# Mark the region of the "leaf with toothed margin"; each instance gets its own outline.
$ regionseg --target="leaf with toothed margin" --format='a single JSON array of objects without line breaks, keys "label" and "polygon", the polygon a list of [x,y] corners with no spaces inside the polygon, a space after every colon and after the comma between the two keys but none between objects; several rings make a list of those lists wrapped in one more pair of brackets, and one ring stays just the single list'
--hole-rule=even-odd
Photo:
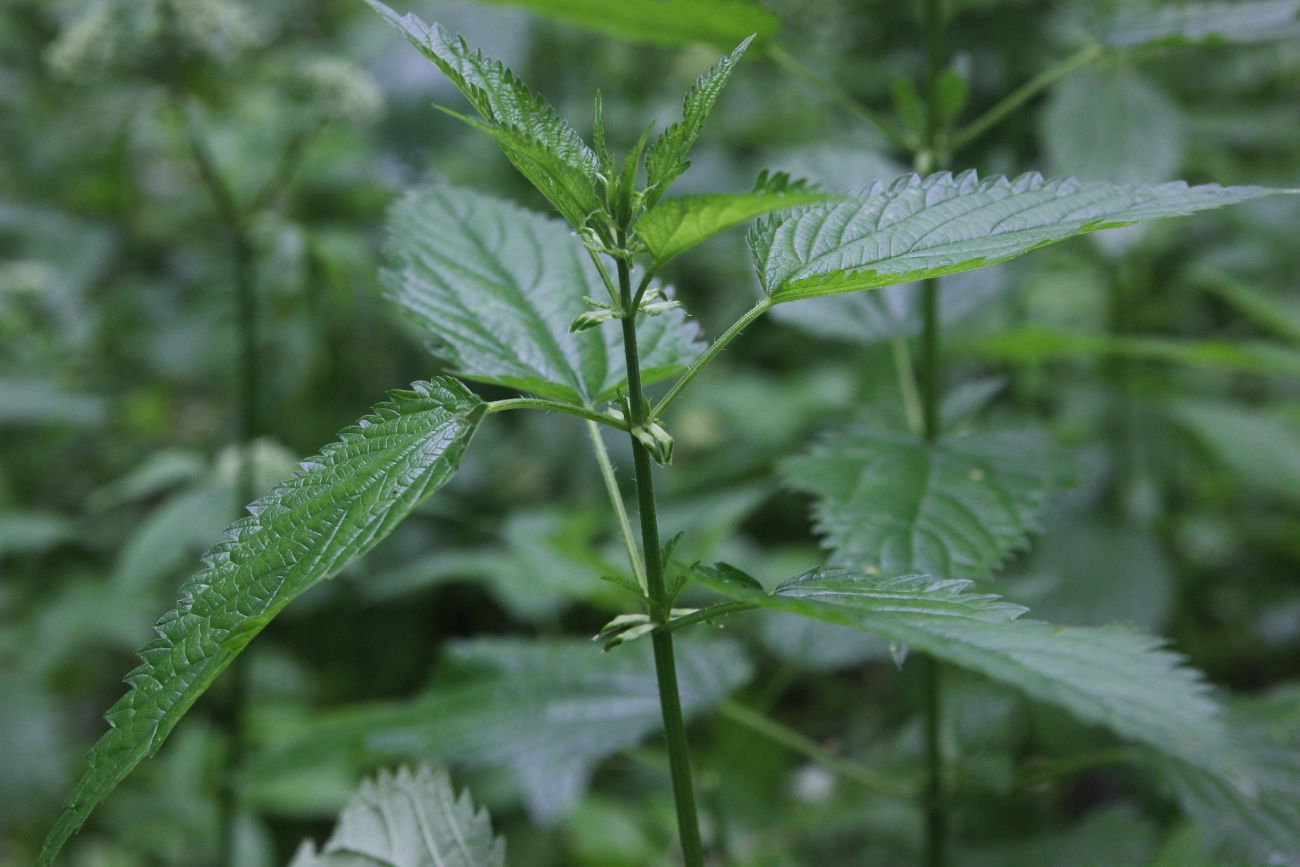
[{"label": "leaf with toothed margin", "polygon": [[780,584],[772,594],[731,577],[732,567],[693,566],[695,578],[725,596],[760,607],[804,616],[868,632],[1018,689],[1034,699],[1059,707],[1087,722],[1104,726],[1123,737],[1232,780],[1239,780],[1239,757],[1201,674],[1187,666],[1183,657],[1166,649],[1162,640],[1124,627],[1060,627],[1019,617],[1026,610],[992,595],[971,592],[972,582],[919,575],[872,575],[862,571],[818,568]]},{"label": "leaf with toothed margin", "polygon": [[1105,43],[1112,47],[1125,49],[1156,46],[1179,46],[1260,43],[1300,38],[1300,0],[1255,0],[1255,2],[1217,2],[1183,3],[1121,9],[1103,29]]},{"label": "leaf with toothed margin", "polygon": [[804,181],[793,181],[783,173],[770,175],[764,171],[759,177],[752,191],[738,194],[710,194],[689,196],[662,201],[637,221],[635,227],[636,236],[644,243],[652,261],[652,270],[657,270],[670,260],[717,234],[771,212],[828,200],[834,197],[809,186]]},{"label": "leaf with toothed margin", "polygon": [[907,175],[887,184],[877,182],[862,193],[839,201],[805,207],[790,215],[762,219],[749,233],[750,250],[764,291],[776,303],[876,288],[966,271],[1006,261],[1036,249],[1094,231],[1189,214],[1287,191],[1253,187],[1189,186],[1181,181],[1152,186],[1066,179],[1046,180],[1039,174],[982,179],[972,170],[961,174]]},{"label": "leaf with toothed margin", "polygon": [[570,224],[580,228],[592,214],[603,208],[596,184],[600,161],[595,153],[540,95],[536,94],[504,65],[470,48],[464,39],[452,36],[436,24],[426,24],[413,14],[400,16],[379,0],[365,0],[445,74],[484,120],[470,123],[495,138],[509,160]]},{"label": "leaf with toothed margin", "polygon": [[[446,184],[434,183],[410,191],[393,206],[389,219],[388,266],[380,276],[392,298],[433,340],[435,353],[449,361],[459,375],[474,380],[523,390],[552,399],[589,406],[612,398],[626,380],[621,328],[616,321],[574,334],[569,323],[590,309],[583,296],[600,298],[607,292],[583,245],[563,223],[505,201]],[[688,321],[683,310],[673,309],[656,316],[641,316],[637,322],[643,382],[656,382],[680,372],[702,352],[697,325]]]},{"label": "leaf with toothed margin", "polygon": [[505,841],[493,834],[490,817],[485,809],[476,808],[467,791],[457,796],[447,771],[425,766],[414,772],[404,767],[393,773],[381,770],[376,778],[364,781],[340,814],[334,832],[319,854],[310,841],[304,841],[289,867],[505,867]]},{"label": "leaf with toothed margin", "polygon": [[755,38],[751,36],[742,41],[731,53],[698,78],[684,97],[682,120],[672,124],[650,145],[645,157],[647,181],[645,196],[645,207],[653,207],[671,183],[689,167],[688,156],[719,96],[729,81],[737,63]]},{"label": "leaf with toothed margin", "polygon": [[1030,534],[1040,531],[1043,516],[1054,495],[1072,480],[1073,468],[1067,454],[1040,435],[1029,431],[956,434],[932,444],[909,432],[865,424],[819,441],[808,453],[788,460],[781,467],[787,486],[814,495],[813,515],[816,528],[837,564],[889,574],[920,572],[969,579],[984,579],[1011,554],[1027,547]]},{"label": "leaf with toothed margin", "polygon": [[161,618],[155,627],[159,637],[140,650],[141,664],[125,678],[132,689],[105,714],[110,727],[88,754],[89,768],[74,789],[40,853],[37,867],[48,867],[64,844],[91,812],[141,760],[153,755],[189,708],[254,637],[294,598],[319,582],[333,576],[384,538],[413,508],[452,476],[486,411],[486,404],[454,379],[443,377],[413,384],[410,391],[397,391],[317,455],[302,462],[302,470],[249,507],[250,515],[229,526],[228,539],[208,551],[203,568],[182,586],[176,607]]}]

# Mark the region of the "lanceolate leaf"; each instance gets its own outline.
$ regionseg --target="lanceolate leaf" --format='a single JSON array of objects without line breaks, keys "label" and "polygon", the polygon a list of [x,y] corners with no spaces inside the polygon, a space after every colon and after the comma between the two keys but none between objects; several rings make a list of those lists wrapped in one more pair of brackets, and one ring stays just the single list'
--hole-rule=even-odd
[{"label": "lanceolate leaf", "polygon": [[1153,7],[1124,8],[1107,27],[1105,41],[1114,47],[1129,48],[1157,45],[1185,45],[1265,42],[1300,37],[1300,0],[1265,0],[1254,2],[1240,2],[1167,3]]},{"label": "lanceolate leaf", "polygon": [[636,222],[636,235],[644,242],[656,269],[675,257],[717,234],[770,212],[826,200],[832,196],[808,188],[800,182],[791,182],[786,175],[760,176],[754,191],[738,194],[697,195],[662,201]]},{"label": "lanceolate leaf", "polygon": [[970,593],[970,582],[938,579],[920,575],[882,576],[847,570],[817,569],[783,583],[772,594],[734,577],[729,567],[696,567],[701,580],[733,599],[867,631],[1019,689],[1035,699],[1064,708],[1084,721],[1104,725],[1118,734],[1204,768],[1230,769],[1229,740],[1200,674],[1186,666],[1180,656],[1162,648],[1162,641],[1124,627],[1070,628],[1016,618],[1025,610],[988,595]]},{"label": "lanceolate leaf", "polygon": [[751,35],[743,41],[726,57],[697,79],[684,98],[682,120],[671,125],[650,146],[646,153],[645,161],[647,177],[646,205],[651,206],[661,197],[671,183],[689,167],[687,157],[700,133],[720,94],[728,82],[738,61],[753,40]]},{"label": "lanceolate leaf", "polygon": [[638,42],[671,45],[695,43],[705,43],[726,49],[753,33],[760,44],[775,34],[780,23],[776,15],[751,0],[601,0],[480,0],[489,3],[518,6],[577,25]]},{"label": "lanceolate leaf", "polygon": [[487,810],[476,809],[467,791],[458,798],[446,771],[422,767],[414,773],[403,767],[395,774],[382,770],[375,779],[365,781],[340,814],[335,831],[319,854],[310,841],[303,843],[289,867],[484,867],[505,867],[505,842],[494,836]]},{"label": "lanceolate leaf", "polygon": [[143,759],[153,755],[182,716],[242,649],[295,597],[373,547],[425,497],[449,480],[485,413],[486,405],[454,379],[438,378],[395,393],[318,455],[303,462],[301,472],[249,507],[250,515],[230,526],[227,540],[211,549],[204,558],[206,567],[183,585],[177,606],[157,622],[158,638],[141,649],[142,664],[125,678],[132,688],[106,715],[111,728],[88,754],[89,769],[76,786],[37,863],[49,866],[66,839],[80,826],[92,810]]},{"label": "lanceolate leaf", "polygon": [[[648,642],[634,642],[606,655],[587,639],[524,640],[497,638],[453,644],[449,657],[472,672],[464,681],[440,684],[425,696],[409,703],[366,706],[319,716],[289,740],[269,747],[251,762],[252,773],[274,775],[290,768],[315,765],[322,757],[361,753],[371,758],[437,757],[441,761],[472,766],[505,766],[513,772],[532,814],[545,822],[560,818],[579,800],[597,763],[661,730],[661,719],[654,663]],[[698,713],[726,697],[750,678],[751,669],[738,645],[725,641],[684,641],[678,647],[678,672],[685,713]]]},{"label": "lanceolate leaf", "polygon": [[428,25],[412,14],[402,17],[378,0],[366,0],[449,78],[484,120],[483,129],[493,135],[516,168],[540,191],[573,226],[582,226],[590,215],[602,207],[595,185],[599,162],[597,156],[543,98],[533,92],[505,66],[471,49],[462,38],[453,37],[436,24]]},{"label": "lanceolate leaf", "polygon": [[862,194],[837,202],[808,206],[789,216],[764,219],[750,233],[750,245],[762,286],[775,303],[874,288],[973,269],[1011,259],[1043,246],[1097,230],[1189,214],[1275,193],[1260,187],[1223,187],[1212,185],[1192,187],[1180,182],[1149,186],[1043,178],[1039,174],[981,179],[970,170],[959,175],[904,176],[887,185],[877,182]]},{"label": "lanceolate leaf", "polygon": [[782,468],[788,485],[816,496],[813,511],[816,527],[836,563],[862,569],[873,568],[884,574],[922,572],[964,579],[983,579],[1011,553],[1026,547],[1030,533],[1040,531],[1043,514],[1052,496],[1071,479],[1067,456],[1042,437],[1028,432],[985,433],[948,436],[933,444],[909,433],[863,427],[823,440],[807,454],[787,461]]},{"label": "lanceolate leaf", "polygon": [[[582,297],[603,298],[608,293],[581,243],[564,224],[506,202],[449,185],[434,184],[410,192],[394,206],[389,222],[388,268],[381,277],[394,298],[435,341],[435,351],[469,379],[512,387],[562,401],[589,405],[613,396],[626,377],[619,323],[570,334],[570,322],[589,309]],[[683,310],[670,310],[657,317],[643,317],[637,322],[644,381],[653,382],[672,376],[690,363],[702,351],[696,326],[687,323]]]},{"label": "lanceolate leaf", "polygon": [[1283,345],[1255,340],[1191,340],[1152,335],[1122,335],[1084,332],[1038,326],[1010,330],[982,339],[971,347],[976,354],[984,358],[1012,363],[1036,363],[1057,359],[1113,356],[1183,365],[1191,367],[1261,375],[1300,378],[1300,352]]}]

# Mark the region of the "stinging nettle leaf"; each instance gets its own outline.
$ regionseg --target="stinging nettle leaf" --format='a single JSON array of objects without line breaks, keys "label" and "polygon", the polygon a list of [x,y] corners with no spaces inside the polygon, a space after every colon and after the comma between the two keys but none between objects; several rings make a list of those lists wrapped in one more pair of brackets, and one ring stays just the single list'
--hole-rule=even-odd
[{"label": "stinging nettle leaf", "polygon": [[335,831],[319,853],[310,841],[304,841],[289,867],[364,867],[371,864],[387,867],[505,867],[505,841],[493,835],[490,817],[485,809],[476,808],[467,790],[457,797],[447,771],[423,766],[413,773],[403,766],[395,774],[383,770],[372,780],[365,780],[340,814]]},{"label": "stinging nettle leaf", "polygon": [[705,43],[726,49],[752,33],[760,43],[775,35],[781,22],[777,16],[751,0],[622,0],[612,3],[607,0],[480,0],[488,3],[517,6],[573,24],[622,38],[651,44],[674,45]]},{"label": "stinging nettle leaf", "polygon": [[717,234],[771,212],[827,200],[834,196],[809,188],[803,182],[792,181],[784,174],[768,175],[764,172],[751,192],[736,194],[718,194],[696,195],[662,201],[637,221],[634,231],[645,245],[652,260],[652,270],[657,270],[670,260]]},{"label": "stinging nettle leaf", "polygon": [[472,123],[495,138],[510,161],[540,191],[569,223],[580,228],[592,214],[603,208],[596,186],[600,158],[550,105],[499,62],[471,49],[462,38],[453,37],[436,24],[426,24],[412,13],[402,17],[378,0],[365,0],[442,71],[484,119],[484,124]]},{"label": "stinging nettle leaf", "polygon": [[921,572],[970,579],[984,579],[1010,555],[1027,547],[1030,534],[1041,531],[1042,518],[1053,496],[1072,479],[1072,461],[1042,436],[1027,431],[952,435],[932,444],[910,433],[864,426],[825,439],[804,455],[786,461],[781,468],[787,485],[817,497],[813,506],[814,524],[837,564],[889,574]]},{"label": "stinging nettle leaf", "polygon": [[645,203],[647,207],[653,206],[672,182],[690,166],[687,157],[699,135],[721,92],[728,83],[737,63],[754,39],[752,35],[745,39],[726,57],[698,78],[684,96],[682,120],[672,124],[650,145],[645,157],[647,180]]},{"label": "stinging nettle leaf", "polygon": [[[625,361],[618,322],[575,333],[569,327],[578,316],[591,311],[583,296],[602,297],[607,292],[584,246],[564,224],[499,199],[444,184],[432,184],[411,191],[395,204],[389,218],[388,266],[380,277],[396,302],[435,342],[435,352],[449,361],[465,378],[516,388],[553,399],[588,405],[612,398],[625,379]],[[669,310],[658,316],[638,318],[643,379],[649,384],[677,374],[700,354],[698,331],[681,310]]]},{"label": "stinging nettle leaf", "polygon": [[37,864],[46,867],[98,803],[142,760],[153,755],[189,707],[286,604],[316,583],[333,576],[384,538],[418,503],[451,478],[486,411],[486,404],[454,379],[443,377],[413,384],[410,391],[396,391],[316,456],[301,463],[303,470],[248,507],[250,515],[229,526],[227,540],[207,551],[204,568],[182,586],[176,608],[164,615],[155,627],[159,637],[140,650],[142,664],[125,677],[132,689],[105,714],[110,726],[88,755],[89,768],[75,788],[41,852]]},{"label": "stinging nettle leaf", "polygon": [[793,613],[866,631],[1018,689],[1036,699],[1065,709],[1086,722],[1103,725],[1123,737],[1152,747],[1162,753],[1233,778],[1235,756],[1217,708],[1200,673],[1186,666],[1183,657],[1164,648],[1162,640],[1122,627],[1062,627],[1018,617],[1026,610],[991,595],[970,593],[971,582],[920,575],[884,576],[850,570],[816,569],[785,582],[769,594],[729,581],[715,582],[713,567],[696,567],[697,577],[723,595],[761,607]]},{"label": "stinging nettle leaf", "polygon": [[1194,213],[1281,192],[1258,187],[1189,186],[1181,181],[1153,186],[1043,178],[1039,174],[982,179],[972,170],[961,174],[907,175],[887,184],[877,182],[860,195],[837,202],[808,206],[790,216],[762,219],[749,234],[750,247],[761,284],[775,303],[881,287],[974,269],[1015,258],[1040,247],[1094,231]]},{"label": "stinging nettle leaf", "polygon": [[1262,2],[1218,2],[1186,3],[1122,9],[1105,28],[1104,42],[1115,48],[1134,48],[1160,45],[1177,46],[1217,44],[1245,44],[1285,40],[1300,36],[1300,0],[1262,0]]}]

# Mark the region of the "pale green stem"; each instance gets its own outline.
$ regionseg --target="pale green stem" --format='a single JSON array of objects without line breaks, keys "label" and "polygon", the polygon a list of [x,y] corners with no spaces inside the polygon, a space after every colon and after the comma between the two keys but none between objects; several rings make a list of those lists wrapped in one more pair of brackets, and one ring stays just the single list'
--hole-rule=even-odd
[{"label": "pale green stem", "polygon": [[768,45],[767,54],[772,60],[791,74],[803,80],[846,109],[878,130],[889,142],[892,146],[901,151],[908,151],[912,145],[906,136],[880,115],[850,95],[834,83],[804,65],[777,44]]},{"label": "pale green stem", "polygon": [[660,418],[665,410],[680,394],[686,387],[723,349],[749,325],[769,309],[773,303],[770,298],[765,297],[733,324],[719,337],[709,347],[679,378],[654,408],[651,414],[651,418]]},{"label": "pale green stem", "polygon": [[635,578],[644,595],[648,593],[648,587],[641,558],[612,464],[598,426],[595,422],[588,420],[587,426],[595,454],[611,504],[614,509]]},{"label": "pale green stem", "polygon": [[907,342],[902,336],[896,336],[891,341],[891,349],[897,375],[900,392],[909,429],[918,435],[922,432],[923,416],[916,376]]},{"label": "pale green stem", "polygon": [[911,788],[860,763],[838,756],[815,741],[790,727],[754,709],[728,699],[717,706],[720,715],[798,754],[802,755],[838,775],[881,795],[901,800],[915,799],[916,794]]},{"label": "pale green stem", "polygon": [[586,407],[537,398],[511,398],[488,403],[488,413],[493,414],[504,411],[530,409],[548,412],[557,412],[574,416],[621,430],[627,431],[626,425],[612,417]]},{"label": "pale green stem", "polygon": [[1099,44],[1090,44],[1044,71],[1009,94],[956,134],[953,141],[953,151],[958,150],[970,144],[1008,117],[1028,101],[1066,76],[1104,56],[1106,49]]}]

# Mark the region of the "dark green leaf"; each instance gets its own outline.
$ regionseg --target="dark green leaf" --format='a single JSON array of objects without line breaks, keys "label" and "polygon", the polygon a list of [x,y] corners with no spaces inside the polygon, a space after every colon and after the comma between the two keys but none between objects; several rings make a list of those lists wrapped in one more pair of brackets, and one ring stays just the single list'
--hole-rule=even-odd
[{"label": "dark green leaf", "polygon": [[512,163],[538,189],[570,224],[581,227],[593,213],[603,208],[595,183],[600,164],[597,156],[543,98],[536,94],[500,63],[472,50],[461,37],[453,37],[436,24],[428,25],[412,14],[402,17],[378,0],[366,0],[448,77],[485,121],[479,126],[494,137]]},{"label": "dark green leaf", "polygon": [[1177,403],[1172,409],[1174,418],[1185,427],[1213,454],[1214,458],[1249,484],[1295,503],[1300,503],[1300,427],[1272,413],[1224,401],[1203,400]]},{"label": "dark green leaf", "polygon": [[[495,198],[444,184],[433,184],[411,191],[394,206],[389,222],[388,267],[381,277],[394,298],[436,343],[435,350],[468,379],[516,388],[553,399],[590,405],[612,398],[626,378],[621,330],[617,322],[571,334],[570,322],[590,309],[582,298],[608,295],[582,243],[561,223]],[[648,384],[681,372],[702,350],[697,330],[679,309],[654,317],[642,317],[638,322],[643,378]]]},{"label": "dark green leaf", "polygon": [[644,242],[653,262],[652,269],[657,270],[670,260],[717,234],[771,212],[825,200],[833,197],[808,188],[801,182],[792,182],[784,175],[768,176],[764,174],[759,179],[753,191],[740,194],[718,194],[690,196],[662,201],[636,222],[636,235]]},{"label": "dark green leaf", "polygon": [[[1200,767],[1229,773],[1233,767],[1229,738],[1200,673],[1187,667],[1182,657],[1163,648],[1159,639],[1122,627],[1086,628],[1061,627],[1017,617],[1026,610],[992,595],[971,593],[971,581],[937,579],[922,575],[882,576],[847,570],[817,569],[781,584],[771,595],[727,581],[711,585],[733,599],[867,631],[959,667],[970,669],[1020,690],[1038,700],[1064,708],[1084,721],[1104,725],[1120,735]],[[700,581],[712,583],[712,567],[696,567]]]},{"label": "dark green leaf", "polygon": [[1093,231],[1188,214],[1273,194],[1263,187],[1190,186],[1180,182],[1149,186],[1044,178],[1038,174],[981,179],[972,170],[959,175],[904,176],[887,185],[878,182],[863,193],[840,202],[808,206],[789,216],[764,219],[750,232],[750,246],[762,286],[775,303],[874,288],[965,271],[1008,260],[1038,248]]},{"label": "dark green leaf", "polygon": [[413,384],[411,391],[397,391],[317,456],[303,462],[301,472],[249,507],[250,514],[228,528],[228,540],[211,549],[203,559],[207,567],[182,586],[177,607],[157,621],[158,638],[141,649],[142,664],[126,677],[132,689],[106,713],[111,728],[90,751],[88,771],[77,784],[37,861],[45,867],[100,801],[143,759],[153,755],[186,711],[229,664],[287,603],[315,584],[330,577],[379,542],[419,502],[449,479],[485,413],[485,404],[454,379],[442,378]]},{"label": "dark green leaf", "polygon": [[720,94],[728,82],[738,61],[753,40],[751,36],[746,38],[726,57],[697,79],[684,98],[682,120],[669,126],[647,151],[645,161],[647,175],[646,206],[652,206],[666,191],[669,185],[689,167],[688,156]]},{"label": "dark green leaf", "polygon": [[775,34],[780,22],[775,15],[751,0],[619,0],[611,3],[606,0],[479,0],[483,2],[517,6],[576,25],[630,40],[654,44],[676,45],[699,42],[727,48],[753,33],[760,44]]},{"label": "dark green leaf", "polygon": [[1071,461],[1042,437],[1028,432],[985,433],[949,436],[933,444],[909,433],[862,427],[823,440],[806,455],[786,461],[782,471],[788,485],[816,496],[813,511],[816,527],[836,563],[890,574],[921,572],[981,580],[1013,553],[1026,547],[1030,533],[1040,531],[1043,514],[1052,496],[1070,479]]}]

